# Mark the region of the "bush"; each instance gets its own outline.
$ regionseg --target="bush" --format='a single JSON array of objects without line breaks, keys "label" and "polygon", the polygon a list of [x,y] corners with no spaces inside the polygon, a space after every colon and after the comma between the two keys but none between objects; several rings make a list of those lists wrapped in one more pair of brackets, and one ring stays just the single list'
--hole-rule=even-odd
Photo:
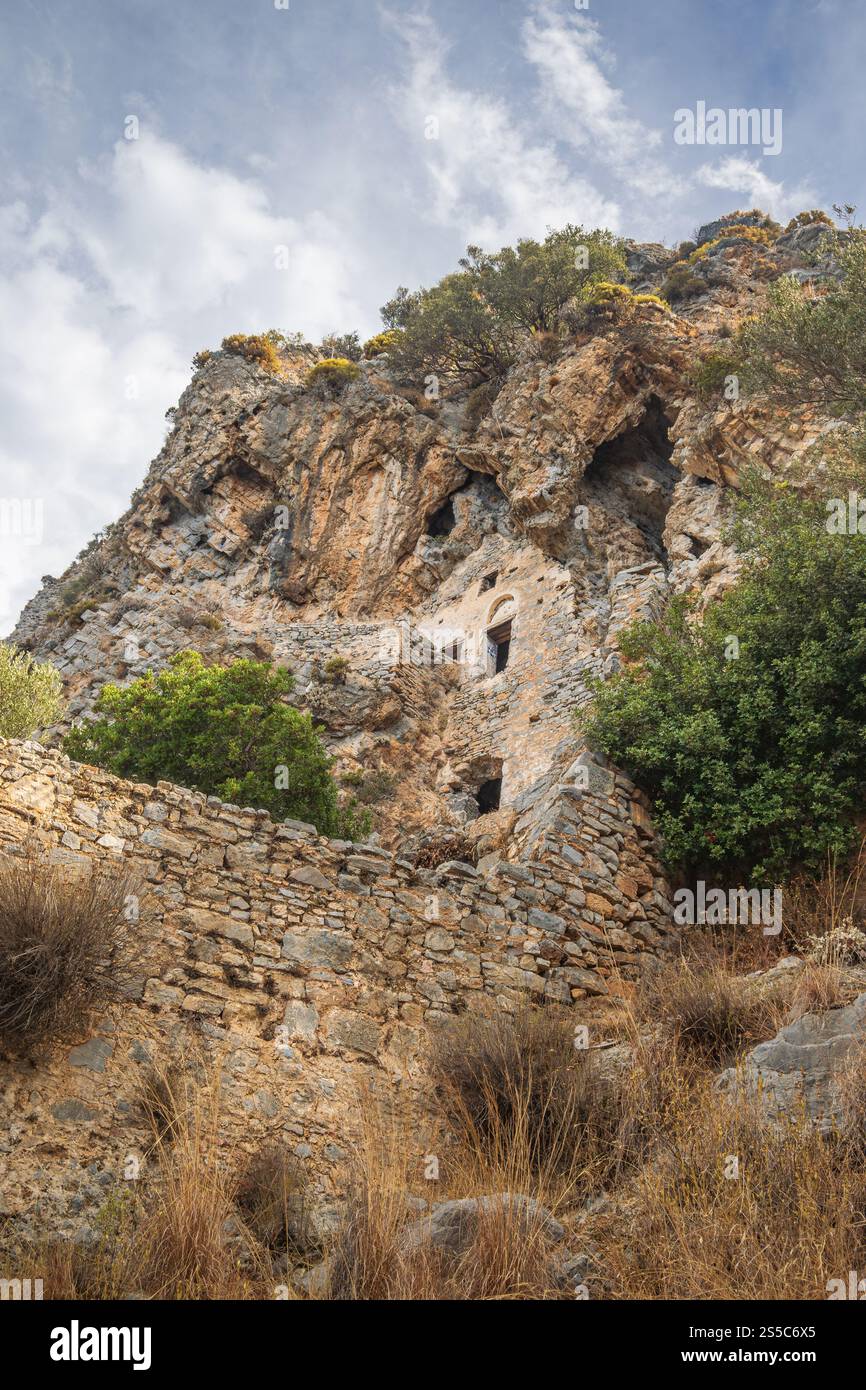
[{"label": "bush", "polygon": [[811,211],[804,211],[791,218],[784,230],[786,234],[790,233],[802,227],[817,224],[823,224],[835,230],[835,225],[830,217],[823,210],[813,210]]},{"label": "bush", "polygon": [[507,247],[492,255],[470,245],[457,273],[446,276],[437,286],[411,293],[402,286],[381,311],[386,327],[402,334],[389,350],[397,366],[409,374],[429,371],[453,377],[489,381],[503,376],[515,359],[521,340],[531,333],[558,333],[561,309],[570,301],[585,295],[597,282],[626,274],[626,262],[621,243],[607,231],[587,231],[570,224],[559,232],[550,232],[543,242],[523,238],[515,248]]},{"label": "bush", "polygon": [[638,1017],[658,1029],[686,1054],[699,1058],[706,1065],[717,1068],[731,1063],[742,1049],[775,1033],[775,1013],[770,1000],[741,980],[732,977],[721,963],[682,960],[644,976],[638,995]]},{"label": "bush", "polygon": [[389,353],[400,341],[400,330],[384,330],[367,340],[363,348],[363,355],[368,360],[380,355]]},{"label": "bush", "polygon": [[728,376],[738,374],[738,360],[734,355],[718,352],[711,352],[701,359],[689,373],[689,378],[699,396],[705,399],[722,398]]},{"label": "bush", "polygon": [[323,398],[334,398],[341,394],[360,374],[357,364],[345,358],[326,358],[315,364],[306,375],[305,384],[312,393]]},{"label": "bush", "polygon": [[499,1012],[490,1019],[469,1014],[451,1023],[434,1037],[430,1067],[445,1117],[458,1139],[471,1149],[483,1149],[496,1164],[520,1149],[527,1166],[538,1176],[566,1175],[573,1179],[614,1138],[619,1119],[609,1091],[595,1071],[589,1052],[577,1050],[572,1016],[549,1007],[535,1009],[523,1004],[515,1014]]},{"label": "bush", "polygon": [[48,663],[37,663],[30,655],[0,642],[0,738],[27,739],[36,731],[51,725],[59,719],[62,708],[61,694],[62,681],[58,671]]},{"label": "bush", "polygon": [[364,353],[357,332],[352,332],[347,334],[340,335],[332,333],[324,337],[319,346],[319,351],[327,358],[338,358],[358,362]]},{"label": "bush", "polygon": [[0,861],[0,1046],[13,1053],[24,1053],[83,1035],[93,1011],[116,997],[125,975],[130,929],[127,919],[130,888],[128,880],[103,874],[71,875],[67,869],[38,863],[32,857]]},{"label": "bush", "polygon": [[746,385],[784,406],[816,405],[839,415],[866,411],[866,231],[857,229],[849,233],[847,241],[828,236],[823,243],[838,259],[841,279],[818,298],[792,278],[783,275],[769,287],[766,311],[745,325],[736,339]]},{"label": "bush", "polygon": [[236,355],[272,374],[279,374],[281,365],[275,340],[278,335],[265,333],[257,335],[234,334],[223,338],[221,346],[223,351],[232,355]]},{"label": "bush", "polygon": [[322,669],[325,678],[333,684],[345,684],[347,674],[349,670],[349,662],[347,658],[341,655],[334,655],[327,659]]},{"label": "bush", "polygon": [[72,730],[65,740],[65,751],[73,758],[103,767],[121,777],[154,783],[162,778],[237,803],[266,809],[275,817],[311,821],[323,835],[337,833],[341,825],[335,785],[330,773],[330,761],[309,715],[285,703],[295,683],[288,672],[262,662],[239,660],[226,667],[206,666],[199,652],[188,651],[174,655],[168,669],[155,676],[152,671],[123,689],[110,685],[104,686],[93,709],[100,718]]},{"label": "bush", "polygon": [[691,272],[688,263],[684,261],[677,261],[671,267],[661,288],[661,294],[667,300],[673,302],[686,301],[708,292],[708,286],[704,280]]},{"label": "bush", "polygon": [[734,534],[741,549],[749,550],[741,580],[698,621],[686,598],[673,599],[661,623],[637,624],[620,643],[629,666],[604,684],[596,684],[596,703],[584,733],[656,798],[657,819],[671,865],[695,867],[722,866],[767,882],[799,865],[817,866],[828,853],[845,853],[852,841],[852,821],[866,778],[866,746],[861,733],[866,714],[866,650],[860,640],[860,614],[866,604],[866,536],[827,534],[827,507],[821,495],[803,496],[784,486],[765,490],[752,483]]},{"label": "bush", "polygon": [[390,798],[393,794],[397,784],[395,777],[383,769],[375,769],[369,772],[360,771],[347,773],[342,779],[343,784],[354,789],[356,801],[362,805],[372,805]]},{"label": "bush", "polygon": [[688,264],[693,264],[709,255],[716,249],[736,241],[744,241],[759,245],[769,245],[775,240],[773,231],[768,228],[737,224],[733,224],[725,227],[721,233],[710,241],[704,243],[693,250],[688,257]]},{"label": "bush", "polygon": [[826,509],[819,498],[804,499],[783,486],[765,493],[755,490],[743,507],[736,534],[740,548],[750,550],[741,580],[697,622],[686,599],[674,598],[661,622],[637,625],[620,642],[628,666],[606,683],[595,685],[595,709],[584,726],[587,738],[626,770],[655,798],[658,823],[670,864],[698,869],[718,868],[750,874],[748,882],[771,882],[797,864],[818,865],[828,853],[844,853],[852,842],[852,820],[866,780],[866,650],[862,638],[862,614],[866,605],[866,536],[827,534]]}]

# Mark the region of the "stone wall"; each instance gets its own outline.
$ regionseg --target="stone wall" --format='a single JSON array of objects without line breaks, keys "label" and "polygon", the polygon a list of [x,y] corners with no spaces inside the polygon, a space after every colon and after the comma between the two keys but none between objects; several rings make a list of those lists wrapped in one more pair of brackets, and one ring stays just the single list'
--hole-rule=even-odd
[{"label": "stone wall", "polygon": [[122,1172],[128,1154],[145,1154],[146,1132],[135,1099],[143,1070],[200,1048],[220,1060],[225,1104],[222,1139],[239,1151],[276,1136],[307,1162],[321,1205],[338,1190],[365,1094],[411,1105],[419,1135],[427,1112],[424,1077],[425,1031],[455,1013],[506,1006],[523,993],[564,1003],[621,988],[672,935],[667,888],[655,862],[651,827],[630,783],[584,757],[524,815],[524,858],[495,864],[487,875],[460,862],[426,873],[376,847],[323,839],[309,825],[273,822],[265,812],[235,807],[162,782],[155,788],[122,781],[32,743],[0,742],[0,843],[5,853],[30,853],[72,874],[94,864],[132,876],[139,905],[135,977],[120,1007],[93,1022],[92,1033],[37,1059],[0,1060],[0,1214],[30,1214],[44,1228],[47,1211],[58,1230],[76,1228]]}]

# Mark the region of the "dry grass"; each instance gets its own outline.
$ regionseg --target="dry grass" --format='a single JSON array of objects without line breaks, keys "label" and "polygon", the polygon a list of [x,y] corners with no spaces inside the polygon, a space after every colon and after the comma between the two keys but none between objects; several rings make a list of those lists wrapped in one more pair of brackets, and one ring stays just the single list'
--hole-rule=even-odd
[{"label": "dry grass", "polygon": [[636,998],[636,1012],[639,1023],[654,1029],[673,1042],[678,1050],[706,1066],[721,1067],[730,1063],[746,1047],[777,1032],[778,1010],[771,998],[745,981],[732,976],[722,960],[709,958],[694,960],[680,958],[644,978]]},{"label": "dry grass", "polygon": [[426,1201],[527,1192],[555,1207],[555,1202],[522,1166],[517,1148],[510,1153],[504,1171],[462,1145],[452,1156],[439,1182],[427,1184],[421,1201],[412,1202],[411,1187],[418,1187],[419,1164],[414,1141],[403,1126],[368,1116],[364,1138],[356,1154],[354,1178],[348,1193],[341,1225],[328,1252],[329,1282],[323,1296],[333,1300],[454,1300],[547,1299],[561,1297],[556,1270],[556,1247],[549,1237],[545,1212],[510,1200],[481,1204],[464,1237],[453,1249],[436,1246],[427,1236],[429,1217],[423,1210]]},{"label": "dry grass", "polygon": [[19,859],[8,859],[0,862],[0,1046],[12,1053],[25,1053],[81,1035],[94,1010],[115,998],[126,977],[132,934],[127,914],[133,891],[129,879],[106,872],[72,873],[68,866],[40,864],[33,853]]},{"label": "dry grass", "polygon": [[246,1226],[261,1246],[273,1253],[287,1250],[299,1256],[310,1248],[312,1242],[306,1192],[306,1174],[302,1163],[293,1155],[277,1145],[266,1145],[248,1158],[239,1174],[235,1201]]},{"label": "dry grass", "polygon": [[87,1242],[47,1242],[37,1250],[15,1254],[15,1266],[43,1278],[46,1298],[212,1300],[274,1298],[276,1284],[270,1252],[245,1220],[239,1201],[243,1175],[225,1164],[219,1155],[220,1091],[218,1068],[208,1072],[203,1085],[193,1086],[190,1078],[201,1073],[198,1063],[187,1071],[167,1070],[161,1076],[160,1094],[166,1099],[163,1115],[171,1118],[147,1156],[140,1179],[116,1188],[103,1207],[96,1222],[96,1238]]},{"label": "dry grass", "polygon": [[712,1091],[712,1077],[687,1074],[674,1059],[667,1087],[675,1099],[657,1131],[653,1157],[617,1195],[617,1200],[591,1227],[597,1248],[598,1296],[623,1299],[812,1299],[826,1297],[826,1280],[842,1276],[864,1258],[864,1206],[866,1175],[850,1147],[826,1140],[796,1121],[780,1133],[763,1122],[753,1102],[728,1103]]},{"label": "dry grass", "polygon": [[844,974],[840,966],[835,964],[823,964],[808,960],[802,970],[798,972],[786,1018],[786,1022],[793,1022],[808,1013],[824,1011],[850,1003],[855,992],[846,984]]},{"label": "dry grass", "polygon": [[784,928],[786,936],[798,951],[805,953],[814,949],[815,941],[826,936],[839,936],[849,927],[862,925],[866,866],[866,836],[863,836],[852,859],[843,864],[830,855],[822,873],[815,875],[800,875],[784,887]]}]

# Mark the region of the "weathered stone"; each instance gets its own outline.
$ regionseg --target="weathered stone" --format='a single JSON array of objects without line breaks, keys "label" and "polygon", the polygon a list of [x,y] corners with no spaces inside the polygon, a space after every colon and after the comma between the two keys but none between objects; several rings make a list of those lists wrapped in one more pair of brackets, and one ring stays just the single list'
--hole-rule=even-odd
[{"label": "weathered stone", "polygon": [[718,1090],[734,1096],[740,1087],[756,1099],[769,1121],[778,1122],[805,1117],[822,1132],[827,1133],[842,1124],[842,1082],[844,1070],[852,1055],[866,1040],[866,994],[861,994],[851,1005],[819,1014],[809,1013],[783,1028],[774,1039],[760,1044],[749,1052],[738,1067],[724,1071],[716,1082]]}]

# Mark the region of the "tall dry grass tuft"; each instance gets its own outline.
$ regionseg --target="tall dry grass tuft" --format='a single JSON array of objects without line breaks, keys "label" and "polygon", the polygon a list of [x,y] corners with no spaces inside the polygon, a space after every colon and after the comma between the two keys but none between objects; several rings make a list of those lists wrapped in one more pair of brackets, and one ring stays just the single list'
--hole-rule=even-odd
[{"label": "tall dry grass tuft", "polygon": [[128,910],[134,887],[126,876],[96,870],[72,874],[67,866],[53,866],[38,862],[35,849],[24,857],[0,860],[0,1046],[13,1053],[26,1053],[81,1034],[94,1010],[115,998],[127,975],[132,938]]},{"label": "tall dry grass tuft", "polygon": [[[852,928],[862,925],[864,914],[864,900],[866,865],[866,834],[861,839],[853,856],[842,865],[834,854],[829,856],[822,873],[796,876],[784,889],[784,926],[786,938],[803,954],[815,953],[816,944],[826,937],[839,941]],[[828,964],[843,964],[844,960],[837,958],[838,950],[830,940],[827,950],[818,952],[818,958]]]},{"label": "tall dry grass tuft", "polygon": [[706,955],[695,960],[680,957],[642,979],[635,1001],[636,1029],[648,1028],[671,1040],[681,1053],[706,1066],[719,1067],[729,1064],[747,1046],[773,1035],[777,1030],[779,1014],[776,1000],[746,980],[732,977],[723,960]]},{"label": "tall dry grass tuft", "polygon": [[[416,1141],[401,1123],[383,1119],[370,1111],[367,1116],[364,1136],[355,1156],[355,1170],[346,1201],[342,1222],[327,1253],[328,1281],[320,1296],[335,1300],[456,1300],[550,1298],[561,1297],[556,1274],[556,1251],[543,1207],[512,1200],[512,1195],[530,1192],[541,1202],[546,1194],[538,1188],[536,1176],[520,1166],[519,1158],[511,1154],[505,1171],[488,1161],[483,1167],[471,1160],[464,1166],[465,1151],[452,1154],[439,1182],[428,1184],[421,1195]],[[452,1245],[442,1246],[431,1241],[429,1202],[490,1196],[466,1213],[466,1230]]]},{"label": "tall dry grass tuft", "polygon": [[607,1155],[619,1123],[617,1090],[598,1068],[594,1055],[578,1047],[573,1016],[550,1006],[536,1010],[524,1004],[513,1013],[500,1012],[491,1018],[465,1014],[434,1036],[429,1066],[445,1120],[455,1136],[464,1171],[480,1173],[489,1168],[503,1174],[511,1174],[562,1200],[574,1190],[591,1188],[598,1169],[607,1167]]},{"label": "tall dry grass tuft", "polygon": [[677,1059],[670,1059],[679,1076],[670,1080],[669,1089],[680,1098],[668,1111],[652,1158],[618,1195],[616,1205],[594,1221],[591,1234],[597,1248],[598,1296],[621,1299],[812,1299],[825,1297],[827,1280],[841,1276],[866,1256],[863,1221],[866,1174],[840,1142],[828,1142],[804,1123],[793,1121],[783,1129],[774,1129],[761,1117],[756,1100],[729,1103],[712,1091],[712,1077],[684,1073]]}]

